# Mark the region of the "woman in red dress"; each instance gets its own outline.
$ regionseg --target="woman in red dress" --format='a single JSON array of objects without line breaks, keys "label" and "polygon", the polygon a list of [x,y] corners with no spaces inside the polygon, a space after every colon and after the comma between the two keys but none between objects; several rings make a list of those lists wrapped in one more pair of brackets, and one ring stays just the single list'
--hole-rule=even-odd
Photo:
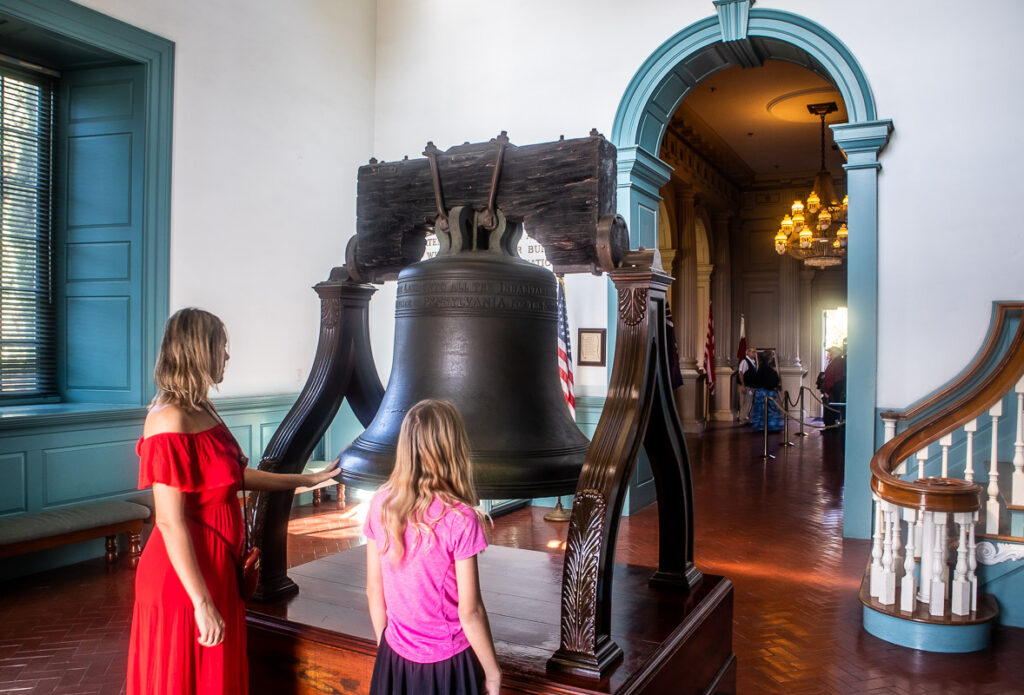
[{"label": "woman in red dress", "polygon": [[158,393],[151,405],[137,449],[140,456],[140,488],[153,487],[157,528],[148,541],[137,568],[135,604],[130,638],[127,695],[249,695],[244,604],[239,594],[235,564],[243,545],[242,517],[237,494],[244,477],[245,489],[278,490],[314,485],[338,474],[336,467],[314,475],[282,475],[246,468],[247,460],[207,396],[211,386],[221,382],[228,357],[226,331],[220,319],[205,311],[190,308],[179,311],[168,319],[155,370]]}]

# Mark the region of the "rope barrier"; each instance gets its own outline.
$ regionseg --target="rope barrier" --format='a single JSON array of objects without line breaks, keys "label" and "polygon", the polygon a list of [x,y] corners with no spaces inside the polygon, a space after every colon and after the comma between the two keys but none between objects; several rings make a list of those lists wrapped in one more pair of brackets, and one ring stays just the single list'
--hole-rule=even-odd
[{"label": "rope barrier", "polygon": [[769,401],[773,403],[779,411],[783,418],[783,440],[779,446],[796,446],[793,442],[789,441],[789,422],[798,420],[788,413],[790,407],[799,407],[800,416],[799,420],[801,429],[797,436],[808,436],[804,430],[805,426],[822,431],[838,429],[846,424],[844,420],[831,425],[817,425],[810,423],[805,423],[803,404],[804,390],[810,392],[812,397],[824,408],[836,413],[842,414],[841,410],[832,407],[822,401],[807,387],[801,386],[798,397],[795,401],[791,399],[788,391],[784,391],[782,395],[782,402],[772,395],[767,395],[764,400],[763,406],[763,443],[762,452],[759,458],[763,461],[776,458],[773,454],[768,454],[768,423]]}]

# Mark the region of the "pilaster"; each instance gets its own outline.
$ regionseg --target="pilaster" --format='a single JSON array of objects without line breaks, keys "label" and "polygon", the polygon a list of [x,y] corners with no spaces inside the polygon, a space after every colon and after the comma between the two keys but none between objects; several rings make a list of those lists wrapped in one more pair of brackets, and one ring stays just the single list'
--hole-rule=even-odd
[{"label": "pilaster", "polygon": [[[878,283],[877,246],[878,234],[877,179],[881,166],[877,156],[885,146],[893,127],[890,120],[831,125],[835,142],[847,155],[846,171],[849,200],[848,226],[851,231],[847,247],[849,331],[847,363],[847,407],[845,492],[847,509],[871,509],[870,473],[867,465],[875,450],[875,407],[877,391],[877,343]],[[853,534],[843,531],[847,535],[866,535],[866,529],[857,529]]]}]

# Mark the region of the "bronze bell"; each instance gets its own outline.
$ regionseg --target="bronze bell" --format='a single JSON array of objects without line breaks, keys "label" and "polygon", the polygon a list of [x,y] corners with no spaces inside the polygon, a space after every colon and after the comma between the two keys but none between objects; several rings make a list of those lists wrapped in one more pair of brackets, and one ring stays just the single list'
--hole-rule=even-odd
[{"label": "bronze bell", "polygon": [[435,228],[440,246],[438,256],[409,265],[398,276],[395,337],[392,371],[383,400],[371,424],[341,455],[342,478],[360,488],[382,485],[392,470],[400,425],[408,409],[424,397],[450,400],[460,411],[467,425],[477,491],[481,498],[532,498],[573,493],[590,443],[571,418],[561,390],[557,364],[556,280],[551,272],[518,257],[516,248],[523,226],[506,222],[500,210],[478,213],[469,207],[455,207]]}]

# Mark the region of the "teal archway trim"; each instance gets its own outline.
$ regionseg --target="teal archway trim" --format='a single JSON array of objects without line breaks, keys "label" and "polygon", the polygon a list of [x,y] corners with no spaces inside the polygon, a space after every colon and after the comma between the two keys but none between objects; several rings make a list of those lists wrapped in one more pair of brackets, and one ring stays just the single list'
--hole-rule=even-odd
[{"label": "teal archway trim", "polygon": [[[778,10],[740,7],[744,0],[715,3],[718,15],[695,22],[665,41],[644,62],[628,84],[613,121],[611,141],[619,150],[618,212],[627,220],[633,245],[655,246],[657,242],[656,212],[660,197],[658,190],[670,180],[671,169],[657,158],[668,120],[691,89],[714,72],[745,61],[773,58],[803,64],[834,83],[845,103],[850,123],[832,127],[836,140],[850,158],[847,165],[851,228],[856,228],[859,239],[851,239],[848,260],[848,306],[859,335],[852,340],[848,371],[848,392],[844,536],[862,538],[870,537],[871,517],[868,463],[875,449],[874,427],[877,361],[877,320],[878,156],[892,132],[892,121],[879,119],[869,81],[851,51],[831,32],[806,17]],[[609,293],[609,344],[614,345],[616,295]],[[747,41],[743,50],[716,50],[713,46],[733,47]],[[720,22],[725,14],[727,27]]]},{"label": "teal archway trim", "polygon": [[[611,140],[618,147],[640,145],[653,152],[658,151],[663,130],[657,134],[656,142],[649,141],[649,118],[666,123],[691,88],[709,74],[694,74],[681,64],[709,46],[722,40],[723,32],[718,16],[711,16],[686,27],[659,46],[643,64],[628,85],[614,119]],[[837,37],[820,25],[800,15],[772,9],[750,9],[746,37],[773,39],[801,49],[817,62],[835,84],[843,98],[851,123],[869,122],[877,118],[873,95],[865,75],[852,53]],[[780,55],[779,59],[790,59]]]}]

